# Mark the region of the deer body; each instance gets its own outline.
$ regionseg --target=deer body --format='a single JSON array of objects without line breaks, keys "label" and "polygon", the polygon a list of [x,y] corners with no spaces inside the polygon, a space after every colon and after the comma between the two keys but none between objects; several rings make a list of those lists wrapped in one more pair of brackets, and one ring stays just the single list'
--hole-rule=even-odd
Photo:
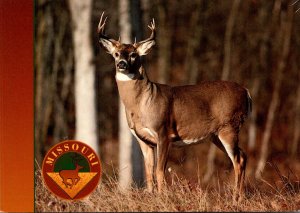
[{"label": "deer body", "polygon": [[170,142],[174,145],[186,145],[198,142],[211,134],[217,134],[219,130],[228,125],[232,125],[235,129],[239,127],[248,113],[248,97],[247,90],[235,83],[222,81],[206,82],[196,85],[172,87],[151,82],[146,75],[141,79],[136,79],[125,81],[117,80],[120,96],[125,106],[129,128],[134,131],[137,137],[151,145],[157,145],[157,136],[158,132],[164,132]]},{"label": "deer body", "polygon": [[[61,170],[59,173],[60,177],[62,178],[63,182],[68,189],[68,186],[70,186],[70,190],[74,185],[76,185],[80,179],[80,178],[78,174],[79,170],[84,167],[77,164],[76,163],[76,168],[73,170]],[[69,184],[68,179],[71,179],[72,183],[70,183]]]},{"label": "deer body", "polygon": [[[102,21],[103,14],[102,13],[98,28],[100,43],[105,50],[114,57],[116,68],[116,79],[120,97],[125,106],[126,114],[129,127],[139,142],[144,158],[147,183],[147,187],[149,191],[153,191],[154,173],[156,176],[158,191],[160,192],[164,185],[164,172],[170,146],[175,145],[181,146],[196,143],[200,141],[208,136],[212,136],[213,142],[215,144],[229,156],[233,164],[235,172],[235,184],[237,191],[237,195],[242,194],[246,163],[246,156],[242,150],[238,147],[238,134],[241,126],[251,109],[251,99],[248,90],[244,88],[236,83],[225,81],[204,82],[198,85],[190,85],[173,87],[152,82],[148,79],[147,75],[141,63],[140,57],[147,54],[148,52],[155,43],[155,29],[154,20],[149,28],[153,31],[150,38],[140,42],[132,44],[123,44],[107,37],[103,33],[106,19]],[[157,164],[155,169],[154,160],[154,151],[153,147],[157,147]]]}]

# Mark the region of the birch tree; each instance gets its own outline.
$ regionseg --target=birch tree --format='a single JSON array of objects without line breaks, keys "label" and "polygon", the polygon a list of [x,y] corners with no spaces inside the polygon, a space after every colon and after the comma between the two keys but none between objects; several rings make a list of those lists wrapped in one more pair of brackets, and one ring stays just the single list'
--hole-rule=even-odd
[{"label": "birch tree", "polygon": [[[131,153],[132,142],[132,135],[129,129],[125,113],[125,109],[124,105],[119,98],[119,185],[121,189],[125,189],[130,187],[132,183],[132,170],[131,158],[132,152]],[[129,0],[119,0],[119,21],[120,35],[122,43],[131,43],[131,28],[129,8]]]},{"label": "birch tree", "polygon": [[75,66],[75,97],[76,119],[76,129],[75,138],[88,144],[97,152],[99,151],[97,139],[96,116],[95,87],[95,66],[92,61],[93,59],[93,55],[91,43],[91,22],[92,0],[69,0],[69,5],[70,7],[73,25],[73,35]]}]

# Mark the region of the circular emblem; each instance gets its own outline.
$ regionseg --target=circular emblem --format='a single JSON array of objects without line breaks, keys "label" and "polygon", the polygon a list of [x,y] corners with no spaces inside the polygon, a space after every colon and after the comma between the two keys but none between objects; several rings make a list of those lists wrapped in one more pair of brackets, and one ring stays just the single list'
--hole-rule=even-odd
[{"label": "circular emblem", "polygon": [[53,193],[61,198],[71,200],[76,200],[81,199],[88,195],[95,189],[98,184],[101,174],[101,168],[100,161],[97,155],[91,147],[82,142],[73,140],[66,140],[52,147],[47,153],[44,159],[42,167],[42,173],[44,181],[49,190]]}]

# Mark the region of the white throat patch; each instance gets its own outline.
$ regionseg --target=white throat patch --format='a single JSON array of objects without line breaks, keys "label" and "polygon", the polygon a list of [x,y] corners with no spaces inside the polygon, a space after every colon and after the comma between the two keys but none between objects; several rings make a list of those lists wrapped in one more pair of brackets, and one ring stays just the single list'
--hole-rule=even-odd
[{"label": "white throat patch", "polygon": [[133,79],[135,75],[133,74],[126,74],[118,72],[116,74],[116,79],[120,81],[128,81],[133,80]]}]

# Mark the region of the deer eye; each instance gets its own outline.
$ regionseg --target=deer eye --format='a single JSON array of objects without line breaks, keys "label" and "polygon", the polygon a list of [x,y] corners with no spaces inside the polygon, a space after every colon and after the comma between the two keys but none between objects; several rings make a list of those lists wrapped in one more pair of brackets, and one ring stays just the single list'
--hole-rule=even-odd
[{"label": "deer eye", "polygon": [[115,57],[119,57],[121,55],[117,52],[115,53],[114,54]]},{"label": "deer eye", "polygon": [[130,57],[134,59],[135,58],[137,57],[137,53],[131,53]]}]

